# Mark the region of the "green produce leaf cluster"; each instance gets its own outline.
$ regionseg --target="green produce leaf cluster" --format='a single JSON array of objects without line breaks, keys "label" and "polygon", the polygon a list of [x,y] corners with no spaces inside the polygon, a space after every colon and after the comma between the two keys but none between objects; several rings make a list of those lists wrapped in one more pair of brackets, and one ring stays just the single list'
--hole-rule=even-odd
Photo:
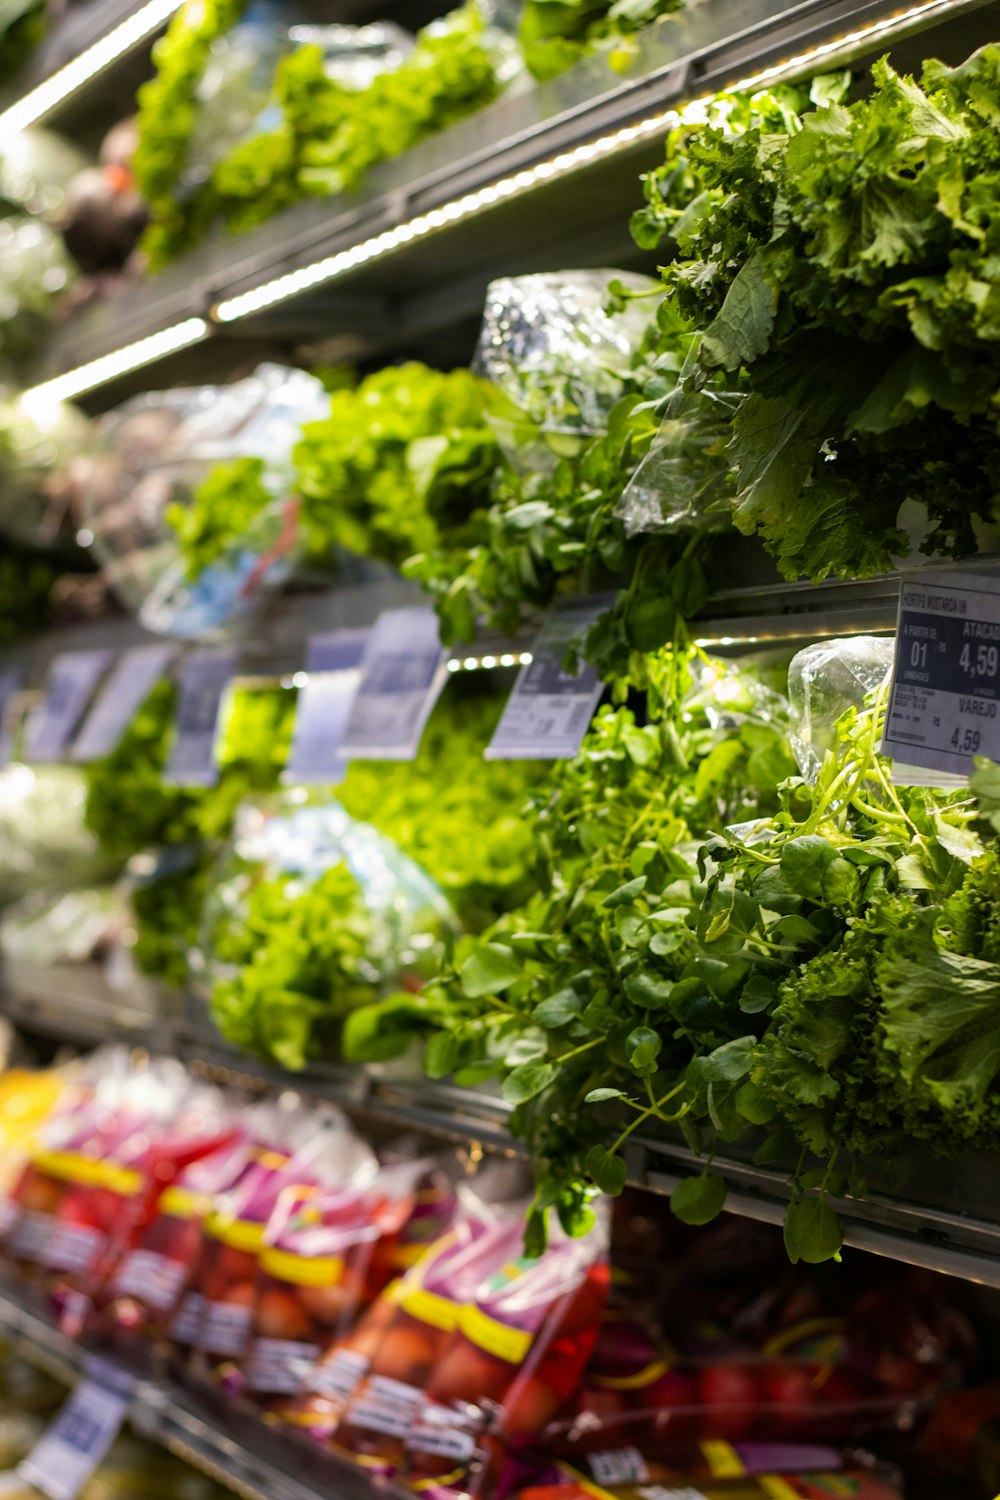
[{"label": "green produce leaf cluster", "polygon": [[882,62],[874,67],[872,93],[853,104],[826,103],[780,130],[757,124],[734,136],[712,125],[687,144],[701,190],[671,227],[679,257],[663,272],[669,294],[701,332],[700,365],[705,376],[720,370],[741,378],[746,396],[732,424],[733,514],[739,530],[760,535],[787,577],[864,576],[883,571],[919,537],[919,550],[957,556],[975,549],[977,523],[993,516],[1000,480],[996,393],[1000,371],[997,186],[1000,181],[1000,47],[988,45],[957,69],[928,62],[919,85]]},{"label": "green produce leaf cluster", "polygon": [[597,48],[605,51],[612,66],[624,71],[632,58],[627,42],[636,32],[660,18],[683,8],[684,0],[524,0],[519,29],[519,39],[526,64],[536,78],[545,79],[555,76]]},{"label": "green produce leaf cluster", "polygon": [[628,706],[601,710],[576,760],[558,766],[528,811],[542,859],[541,889],[479,936],[458,941],[452,962],[418,995],[363,1009],[347,1023],[346,1045],[359,1058],[404,1047],[414,1032],[427,1037],[427,1071],[468,1083],[496,1076],[536,1163],[538,1187],[530,1237],[537,1244],[550,1208],[572,1232],[595,1191],[618,1192],[628,1175],[624,1148],[634,1133],[680,1132],[707,1165],[673,1194],[674,1209],[687,1222],[704,1223],[724,1206],[725,1180],[710,1165],[715,1149],[748,1135],[756,1139],[758,1163],[783,1165],[793,1186],[785,1237],[791,1259],[820,1260],[839,1253],[842,1236],[833,1201],[862,1188],[864,1158],[892,1155],[917,1143],[950,1153],[995,1145],[1000,1117],[1000,867],[991,819],[1000,819],[1000,772],[986,766],[976,775],[983,797],[894,787],[878,753],[885,697],[843,716],[814,786],[796,776],[784,742],[781,701],[746,674],[666,651],[648,663],[653,692],[650,722],[642,725]]},{"label": "green produce leaf cluster", "polygon": [[465,673],[449,684],[426,726],[417,757],[412,763],[351,761],[343,781],[333,793],[348,813],[388,836],[433,879],[468,929],[479,929],[528,897],[534,887],[535,846],[532,830],[521,814],[527,798],[549,775],[548,762],[487,761],[482,757],[503,708],[503,698],[488,685],[484,690]]},{"label": "green produce leaf cluster", "polygon": [[441,373],[415,361],[377,371],[353,389],[333,392],[329,417],[306,425],[293,455],[297,491],[301,499],[300,521],[305,549],[314,560],[329,563],[337,548],[397,564],[417,550],[433,547],[444,537],[461,540],[475,512],[487,503],[499,451],[484,418],[490,387],[466,370]]},{"label": "green produce leaf cluster", "polygon": [[336,1056],[340,1021],[354,1007],[370,1001],[380,988],[367,956],[372,936],[372,924],[356,879],[342,862],[311,883],[292,875],[253,877],[246,897],[227,919],[220,919],[209,936],[216,962],[237,969],[233,977],[218,978],[211,991],[211,1011],[225,1039],[251,1052],[275,1059],[289,1069],[301,1069],[310,1056]]},{"label": "green produce leaf cluster", "polygon": [[[413,50],[398,67],[376,77],[365,89],[349,88],[326,75],[321,48],[303,44],[277,65],[272,104],[281,121],[273,130],[252,136],[234,148],[181,204],[151,193],[167,182],[166,147],[182,162],[193,125],[190,102],[204,63],[205,34],[218,35],[238,18],[243,0],[217,0],[218,14],[207,14],[195,34],[183,31],[160,64],[160,75],[140,96],[144,147],[138,181],[153,207],[155,219],[143,242],[152,266],[159,267],[192,247],[220,219],[231,233],[246,231],[307,196],[334,196],[354,189],[375,165],[400,155],[427,137],[495,99],[500,89],[494,58],[486,43],[484,18],[474,4],[458,9],[440,23],[419,33]],[[172,129],[154,120],[154,108],[168,111]],[[215,30],[228,6],[228,24]]]},{"label": "green produce leaf cluster", "polygon": [[85,822],[110,858],[123,862],[135,853],[151,850],[178,850],[181,854],[159,874],[136,885],[133,895],[138,937],[135,952],[142,971],[182,984],[187,972],[185,955],[195,941],[214,844],[228,836],[236,808],[249,794],[273,789],[288,756],[295,694],[286,690],[237,689],[225,706],[218,750],[219,777],[215,787],[194,790],[170,785],[162,779],[173,741],[177,689],[171,681],[160,682],[137,712],[113,753],[86,767],[87,787]]},{"label": "green produce leaf cluster", "polygon": [[175,533],[190,581],[197,579],[206,567],[222,558],[251,531],[275,499],[263,479],[266,468],[264,458],[244,457],[217,464],[194,491],[188,504],[172,504],[165,512],[164,519]]}]

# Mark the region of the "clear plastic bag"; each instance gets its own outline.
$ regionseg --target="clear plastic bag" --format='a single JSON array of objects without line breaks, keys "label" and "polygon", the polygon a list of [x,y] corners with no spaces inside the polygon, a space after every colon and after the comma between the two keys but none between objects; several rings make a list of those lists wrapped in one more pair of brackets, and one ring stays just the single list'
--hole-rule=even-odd
[{"label": "clear plastic bag", "polygon": [[214,1019],[228,1041],[279,1060],[285,1067],[301,1067],[310,1056],[336,1055],[341,1021],[351,1010],[398,989],[417,990],[439,959],[443,936],[457,925],[448,903],[427,875],[389,840],[368,825],[354,821],[337,803],[295,807],[291,793],[284,812],[270,812],[246,803],[236,814],[232,854],[210,887],[203,930],[204,974]]},{"label": "clear plastic bag", "polygon": [[581,270],[498,279],[489,284],[475,365],[506,399],[488,418],[504,453],[517,470],[550,470],[560,458],[576,456],[588,440],[604,432],[612,408],[621,396],[632,361],[655,316],[654,300],[630,301],[621,313],[607,314],[608,282],[616,277],[631,291],[655,290],[657,283],[647,276],[603,270]]},{"label": "clear plastic bag", "polygon": [[322,49],[324,56],[324,71],[328,77],[343,87],[355,90],[364,90],[379,76],[398,67],[414,48],[413,35],[394,23],[378,21],[361,26],[336,24],[324,26],[299,25],[291,28],[290,37],[296,45],[315,44]]},{"label": "clear plastic bag", "polygon": [[624,521],[628,535],[691,528],[718,530],[730,527],[733,496],[732,468],[727,452],[733,418],[743,398],[738,390],[728,389],[720,379],[705,382],[698,378],[697,344],[691,345],[675,384],[665,401],[659,431],[625,488],[615,513]]},{"label": "clear plastic bag", "polygon": [[42,220],[34,217],[11,217],[0,220],[0,373],[5,373],[18,361],[32,354],[56,300],[71,282],[71,265],[60,236]]},{"label": "clear plastic bag", "polygon": [[834,725],[849,708],[861,709],[867,695],[881,686],[892,667],[894,648],[893,640],[867,636],[856,636],[816,643],[797,653],[789,665],[788,690],[792,719],[791,746],[802,776],[810,783],[815,783],[825,756],[834,743]]},{"label": "clear plastic bag", "polygon": [[[287,578],[296,539],[296,509],[287,492],[292,476],[291,454],[302,424],[324,416],[329,402],[320,382],[302,371],[264,363],[250,377],[228,386],[181,389],[137,397],[101,420],[80,496],[81,520],[117,594],[148,630],[184,637],[204,637],[222,632],[253,608],[265,591]],[[170,507],[190,507],[194,492],[217,464],[242,459],[260,460],[259,481],[271,499],[248,520],[246,533],[236,542],[226,544],[194,575],[180,545],[177,521],[168,521]]]},{"label": "clear plastic bag", "polygon": [[53,885],[65,889],[75,885],[82,885],[111,873],[113,868],[83,821],[88,789],[81,771],[60,766],[32,767],[14,763],[0,771],[0,901],[8,901]]},{"label": "clear plastic bag", "polygon": [[24,396],[0,402],[0,534],[33,547],[49,546],[61,540],[71,523],[69,489],[63,478],[64,472],[85,445],[88,432],[87,420],[74,408],[61,403],[42,404]]}]

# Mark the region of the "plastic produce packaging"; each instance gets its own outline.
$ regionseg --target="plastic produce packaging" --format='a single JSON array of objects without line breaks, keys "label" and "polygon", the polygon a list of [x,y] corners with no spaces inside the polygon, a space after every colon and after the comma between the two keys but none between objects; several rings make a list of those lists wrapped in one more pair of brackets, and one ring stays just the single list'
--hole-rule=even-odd
[{"label": "plastic produce packaging", "polygon": [[267,1226],[279,1203],[335,1189],[360,1190],[372,1181],[378,1168],[375,1157],[336,1108],[303,1105],[284,1121],[287,1149],[257,1152],[239,1182],[218,1201],[204,1222],[204,1252],[200,1263],[198,1290],[203,1298],[193,1364],[197,1376],[220,1383],[233,1395],[243,1388],[243,1360],[250,1345],[256,1279]]},{"label": "plastic produce packaging", "polygon": [[336,1056],[342,1021],[350,1010],[395,989],[417,989],[439,956],[442,936],[456,924],[447,902],[427,876],[389,840],[368,825],[356,822],[335,802],[297,807],[289,794],[286,812],[269,812],[247,803],[236,813],[232,856],[212,886],[205,911],[206,974],[214,1018],[227,1040],[296,1068],[310,1056]]},{"label": "plastic produce packaging", "polygon": [[112,873],[112,867],[84,822],[87,788],[84,774],[78,770],[59,766],[32,767],[14,763],[0,770],[0,901],[8,901],[47,887],[67,888],[82,885]]},{"label": "plastic produce packaging", "polygon": [[284,1418],[322,1444],[334,1441],[337,1448],[386,1456],[391,1450],[398,1464],[403,1452],[402,1439],[410,1425],[427,1379],[451,1331],[457,1326],[458,1315],[484,1277],[517,1250],[521,1233],[521,1203],[490,1205],[465,1183],[459,1187],[457,1211],[451,1225],[397,1282],[387,1287],[346,1335],[333,1341],[306,1378],[296,1398],[281,1411]]},{"label": "plastic produce packaging", "polygon": [[62,540],[70,526],[70,490],[64,479],[66,469],[85,444],[88,432],[87,420],[74,408],[58,402],[41,404],[25,396],[0,401],[0,533],[16,541],[39,548]]},{"label": "plastic produce packaging", "polygon": [[[264,363],[250,377],[228,386],[181,389],[136,397],[98,422],[94,448],[82,480],[80,524],[92,534],[94,547],[118,596],[149,630],[185,637],[201,637],[225,630],[259,603],[265,590],[285,579],[296,540],[296,504],[287,491],[292,478],[291,452],[303,423],[324,416],[329,401],[319,381],[301,371]],[[188,536],[191,498],[213,470],[212,483],[233,486],[235,504],[246,504],[245,529],[238,540]],[[193,567],[185,548],[196,549],[201,566]]]},{"label": "plastic produce packaging", "polygon": [[59,235],[40,218],[15,216],[0,219],[0,375],[6,374],[11,366],[32,353],[56,300],[72,281],[70,261]]},{"label": "plastic produce packaging", "polygon": [[814,785],[826,753],[834,745],[834,726],[849,708],[862,709],[866,696],[883,685],[892,666],[894,650],[893,640],[867,636],[858,636],[816,643],[798,652],[789,665],[788,690],[792,716],[791,746],[801,774]]},{"label": "plastic produce packaging", "polygon": [[265,1231],[254,1297],[251,1342],[245,1366],[245,1392],[255,1401],[270,1406],[294,1394],[331,1340],[347,1332],[362,1307],[372,1300],[371,1273],[376,1247],[383,1238],[395,1238],[412,1216],[416,1194],[430,1163],[419,1159],[381,1170],[372,1185],[339,1187],[317,1194],[308,1190],[298,1197],[286,1192],[278,1199]]},{"label": "plastic produce packaging", "polygon": [[[666,1496],[678,1500],[772,1500],[779,1494],[783,1500],[828,1500],[831,1495],[849,1496],[853,1500],[902,1500],[902,1492],[876,1476],[864,1472],[798,1473],[781,1472],[711,1479],[699,1474],[667,1473],[666,1482],[681,1484],[681,1488],[664,1489],[658,1477],[650,1482],[601,1483],[601,1493],[615,1500],[647,1500],[653,1490],[661,1500]],[[592,1500],[594,1484],[578,1477],[563,1485],[529,1486],[519,1492],[520,1500]],[[697,1487],[687,1483],[689,1478],[696,1481]]]},{"label": "plastic produce packaging", "polygon": [[654,320],[655,304],[650,300],[630,301],[622,312],[605,313],[609,281],[617,276],[630,291],[655,290],[656,282],[640,275],[603,270],[548,273],[496,280],[489,284],[475,365],[505,398],[488,417],[507,459],[521,471],[549,471],[560,458],[575,456],[589,439],[604,432],[613,406],[623,393],[624,382],[644,337]]}]

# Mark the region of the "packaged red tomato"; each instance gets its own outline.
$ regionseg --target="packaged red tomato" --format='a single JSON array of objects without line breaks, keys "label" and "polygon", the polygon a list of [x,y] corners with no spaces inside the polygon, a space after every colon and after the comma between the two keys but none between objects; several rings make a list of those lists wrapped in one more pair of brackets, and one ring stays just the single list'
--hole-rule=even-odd
[{"label": "packaged red tomato", "polygon": [[295,1393],[328,1344],[348,1331],[361,1307],[372,1299],[368,1292],[373,1255],[383,1238],[395,1241],[412,1213],[418,1185],[427,1176],[428,1162],[416,1161],[382,1169],[369,1188],[341,1188],[306,1196],[281,1194],[267,1226],[258,1266],[250,1345],[244,1371],[244,1390],[254,1401],[271,1406]]},{"label": "packaged red tomato", "polygon": [[321,1442],[329,1442],[336,1432],[336,1445],[352,1453],[377,1454],[389,1446],[401,1456],[401,1440],[420,1400],[423,1387],[461,1310],[482,1280],[515,1252],[523,1229],[520,1205],[495,1210],[464,1185],[458,1189],[459,1208],[452,1226],[413,1267],[381,1294],[347,1335],[333,1342],[317,1365],[311,1369],[296,1399],[283,1409],[283,1416]]},{"label": "packaged red tomato", "polygon": [[127,1053],[122,1048],[101,1049],[75,1072],[71,1084],[46,1123],[11,1192],[3,1216],[4,1255],[23,1276],[38,1280],[42,1273],[38,1257],[52,1234],[55,1214],[66,1195],[67,1187],[63,1170],[67,1157],[83,1156],[100,1161],[106,1141],[117,1126],[118,1110],[130,1069]]},{"label": "packaged red tomato", "polygon": [[[396,1162],[388,1171],[420,1169],[407,1193],[407,1212],[396,1228],[382,1233],[374,1245],[366,1276],[366,1301],[371,1301],[393,1281],[416,1264],[428,1250],[451,1226],[459,1206],[454,1180],[458,1160],[453,1158],[421,1159],[418,1163]],[[384,1168],[375,1187],[392,1184]]]},{"label": "packaged red tomato", "polygon": [[105,1326],[122,1336],[138,1335],[156,1340],[166,1339],[173,1319],[194,1276],[201,1248],[203,1223],[220,1195],[234,1187],[248,1165],[254,1141],[246,1117],[234,1116],[223,1122],[221,1138],[205,1156],[186,1165],[161,1195],[154,1215],[141,1229],[112,1276],[104,1309]]},{"label": "packaged red tomato", "polygon": [[332,1107],[299,1104],[287,1121],[288,1150],[258,1149],[238,1184],[222,1198],[205,1220],[197,1291],[203,1299],[193,1367],[197,1377],[224,1384],[228,1392],[236,1394],[242,1383],[241,1365],[249,1344],[258,1260],[264,1247],[265,1229],[283,1194],[292,1202],[338,1187],[357,1190],[372,1182],[378,1167],[373,1152],[357,1137],[341,1112]]},{"label": "packaged red tomato", "polygon": [[488,1429],[502,1433],[507,1440],[523,1444],[538,1435],[576,1388],[596,1342],[608,1286],[606,1215],[602,1213],[594,1230],[575,1240],[556,1229],[540,1257],[510,1256],[485,1278],[465,1307],[443,1347],[405,1443],[405,1481],[420,1489],[430,1487],[452,1496],[468,1493],[482,1483],[487,1461],[482,1439]]}]

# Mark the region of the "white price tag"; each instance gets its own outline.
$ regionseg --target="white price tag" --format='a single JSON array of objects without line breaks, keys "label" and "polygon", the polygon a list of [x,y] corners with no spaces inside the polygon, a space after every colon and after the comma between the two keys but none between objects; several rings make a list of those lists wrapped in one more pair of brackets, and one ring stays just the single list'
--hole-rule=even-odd
[{"label": "white price tag", "polygon": [[0,769],[8,763],[13,752],[13,728],[10,715],[11,701],[22,686],[22,674],[19,668],[10,668],[0,672]]},{"label": "white price tag", "polygon": [[199,648],[186,657],[182,664],[175,741],[164,775],[165,780],[177,785],[203,787],[214,785],[219,774],[213,757],[221,697],[236,670],[237,652],[235,647]]},{"label": "white price tag", "polygon": [[52,762],[60,758],[93,693],[98,681],[109,665],[113,653],[105,648],[85,651],[61,653],[52,658],[46,678],[43,700],[27,719],[24,734],[24,759],[29,762]]},{"label": "white price tag", "polygon": [[172,644],[153,644],[128,649],[123,653],[103,684],[72,747],[72,760],[87,762],[111,754],[117,747],[129,723],[158,681],[163,677],[176,650]]},{"label": "white price tag", "polygon": [[361,677],[341,740],[341,752],[345,759],[369,758],[407,761],[415,757],[426,722],[443,685],[447,674],[447,651],[440,645],[437,621],[432,609],[413,607],[383,612],[372,629],[362,665]]},{"label": "white price tag", "polygon": [[594,619],[598,608],[591,604],[554,610],[543,625],[532,648],[532,660],[522,667],[485,755],[487,759],[565,759],[577,754],[602,692],[604,684],[592,668],[583,664],[576,675],[566,672],[562,663],[569,645]]},{"label": "white price tag", "polygon": [[902,582],[892,681],[881,751],[903,765],[900,779],[914,780],[907,767],[968,777],[976,754],[1000,759],[1000,575],[968,572],[936,573]]},{"label": "white price tag", "polygon": [[135,1384],[134,1377],[107,1361],[94,1356],[87,1359],[83,1378],[51,1424],[18,1469],[20,1476],[54,1500],[74,1500],[109,1450],[127,1414]]},{"label": "white price tag", "polygon": [[292,752],[282,780],[290,784],[334,784],[342,778],[346,762],[340,751],[341,742],[361,676],[360,670],[369,636],[368,630],[337,631],[311,636],[307,656],[308,681],[300,690],[297,702]]}]

